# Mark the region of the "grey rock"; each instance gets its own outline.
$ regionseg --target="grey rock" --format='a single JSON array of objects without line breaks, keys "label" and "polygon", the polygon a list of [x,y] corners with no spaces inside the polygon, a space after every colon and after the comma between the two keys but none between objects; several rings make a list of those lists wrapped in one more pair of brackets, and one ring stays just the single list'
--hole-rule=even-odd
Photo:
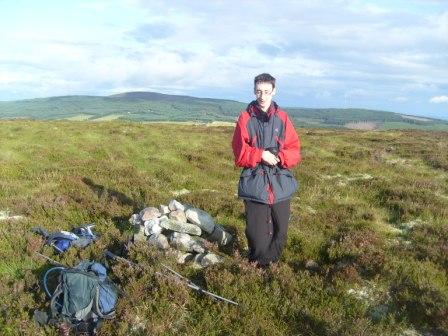
[{"label": "grey rock", "polygon": [[178,252],[177,259],[177,263],[180,264],[184,264],[189,261],[193,260],[194,256],[194,254],[192,253],[183,253],[179,251]]},{"label": "grey rock", "polygon": [[201,229],[197,226],[193,224],[180,222],[170,219],[166,220],[160,221],[160,226],[165,229],[188,234],[199,236],[201,235]]},{"label": "grey rock", "polygon": [[204,244],[204,240],[199,237],[193,237],[185,233],[173,232],[170,237],[170,245],[179,250],[187,252],[191,252],[204,253],[205,251]]},{"label": "grey rock", "polygon": [[177,221],[180,222],[186,223],[187,221],[187,219],[184,211],[180,210],[173,210],[168,216],[169,218]]},{"label": "grey rock", "polygon": [[142,231],[138,231],[140,232],[134,234],[133,237],[133,242],[146,241],[147,237],[145,235]]},{"label": "grey rock", "polygon": [[206,253],[200,260],[200,265],[203,267],[207,267],[221,262],[222,260],[218,255],[211,253]]},{"label": "grey rock", "polygon": [[134,233],[140,233],[146,235],[145,231],[145,227],[142,225],[138,225],[140,226],[134,226]]},{"label": "grey rock", "polygon": [[184,208],[184,212],[185,212],[190,209],[194,208],[194,206],[190,204],[186,203],[183,204]]},{"label": "grey rock", "polygon": [[144,222],[144,231],[145,235],[149,236],[150,235],[154,233],[152,230],[153,226],[159,224],[159,218],[155,218]]},{"label": "grey rock", "polygon": [[199,253],[201,254],[196,254],[193,259],[192,267],[198,269],[202,269],[203,267],[201,263],[202,260],[206,254],[207,253]]},{"label": "grey rock", "polygon": [[145,221],[153,219],[161,216],[161,214],[159,210],[157,208],[153,207],[147,207],[140,212],[140,216],[143,221]]},{"label": "grey rock", "polygon": [[169,249],[169,245],[168,240],[166,236],[160,233],[161,234],[153,234],[149,236],[148,240],[148,244],[156,247],[162,250],[166,250]]},{"label": "grey rock", "polygon": [[133,214],[130,218],[129,220],[130,224],[134,226],[138,226],[142,224],[144,222],[142,222],[139,214]]},{"label": "grey rock", "polygon": [[168,206],[171,211],[178,210],[180,210],[185,211],[185,207],[179,202],[178,201],[173,199],[174,200],[171,200]]},{"label": "grey rock", "polygon": [[163,230],[163,229],[160,224],[161,223],[157,222],[153,224],[149,232],[149,235],[156,234],[156,235],[161,233]]},{"label": "grey rock", "polygon": [[186,216],[188,221],[198,226],[203,230],[208,233],[212,233],[215,227],[215,224],[213,218],[206,212],[200,209],[195,208],[191,208],[186,211]]},{"label": "grey rock", "polygon": [[170,211],[169,207],[165,205],[160,205],[159,208],[159,210],[162,216],[163,215],[168,214]]},{"label": "grey rock", "polygon": [[217,242],[219,246],[223,246],[228,244],[233,240],[233,236],[230,233],[226,232],[222,226],[218,224],[216,224],[212,233],[207,237],[210,241],[215,242]]},{"label": "grey rock", "polygon": [[309,261],[308,259],[305,265],[305,268],[310,271],[316,272],[320,272],[321,270],[321,269],[318,263],[313,260],[310,259]]},{"label": "grey rock", "polygon": [[215,254],[211,253],[200,253],[195,256],[193,260],[193,264],[192,266],[199,269],[207,267],[218,263],[222,261],[220,257]]}]

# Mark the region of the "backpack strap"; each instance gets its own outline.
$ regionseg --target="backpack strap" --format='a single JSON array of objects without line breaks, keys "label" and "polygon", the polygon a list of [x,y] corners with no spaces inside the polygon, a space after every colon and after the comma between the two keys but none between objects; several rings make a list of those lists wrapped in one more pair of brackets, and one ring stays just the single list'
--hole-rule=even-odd
[{"label": "backpack strap", "polygon": [[[117,288],[108,278],[103,281],[98,283],[98,289],[97,294],[95,297],[94,307],[94,311],[100,318],[105,319],[111,319],[115,318],[115,308],[117,300]],[[108,309],[108,311],[104,311],[104,309]]]},{"label": "backpack strap", "polygon": [[59,283],[55,290],[55,291],[51,297],[50,306],[51,314],[53,318],[60,318],[61,314],[60,313],[61,305],[58,301],[58,299],[63,293],[63,291],[61,283]]},{"label": "backpack strap", "polygon": [[[43,287],[45,292],[49,299],[51,299],[53,295],[50,291],[49,286],[48,288],[49,275],[54,272],[58,271],[60,272],[67,268],[60,266],[55,266],[57,267],[53,267],[47,270],[44,275],[43,278],[42,283],[43,281]],[[59,279],[59,284],[60,282],[60,277]]]}]

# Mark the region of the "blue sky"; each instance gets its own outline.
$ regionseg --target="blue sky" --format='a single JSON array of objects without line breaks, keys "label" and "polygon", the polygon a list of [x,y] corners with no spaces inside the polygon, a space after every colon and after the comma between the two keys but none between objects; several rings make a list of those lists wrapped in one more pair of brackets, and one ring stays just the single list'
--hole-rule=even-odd
[{"label": "blue sky", "polygon": [[282,106],[321,107],[361,107],[448,119],[448,0],[391,0],[239,1],[154,1],[134,0],[86,1],[0,1],[0,100],[7,100],[75,94],[106,95],[128,91],[155,91],[164,93],[233,99],[246,102],[253,98],[252,77],[262,72],[269,72],[278,79],[277,102]]}]

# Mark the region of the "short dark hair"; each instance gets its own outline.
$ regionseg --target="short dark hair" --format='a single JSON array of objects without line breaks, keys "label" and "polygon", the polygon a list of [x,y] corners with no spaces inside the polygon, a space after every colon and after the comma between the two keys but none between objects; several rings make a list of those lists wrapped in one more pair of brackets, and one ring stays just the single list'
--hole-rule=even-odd
[{"label": "short dark hair", "polygon": [[274,89],[276,85],[276,80],[274,77],[267,73],[263,73],[258,75],[254,78],[254,87],[259,83],[271,83]]}]

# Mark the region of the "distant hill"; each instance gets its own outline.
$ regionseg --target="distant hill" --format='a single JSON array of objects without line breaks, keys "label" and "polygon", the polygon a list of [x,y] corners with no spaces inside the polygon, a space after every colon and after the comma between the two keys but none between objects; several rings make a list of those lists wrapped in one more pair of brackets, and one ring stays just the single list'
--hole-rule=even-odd
[{"label": "distant hill", "polygon": [[[246,107],[246,103],[230,100],[194,97],[179,95],[170,95],[153,92],[127,92],[108,96],[65,96],[31,99],[7,102],[0,102],[0,119],[16,119],[20,118],[50,120],[58,119],[103,121],[117,119],[136,121],[170,121],[177,122],[188,121],[209,123],[215,121],[234,122],[240,111]],[[329,108],[319,109],[309,108],[287,107],[286,109],[297,127],[319,127],[369,129],[389,129],[394,128],[403,129],[412,128],[448,131],[448,121],[429,118],[412,117],[392,112],[362,109],[349,109]]]},{"label": "distant hill", "polygon": [[173,95],[165,94],[154,92],[125,92],[127,93],[122,93],[108,96],[108,98],[112,98],[120,100],[125,99],[130,101],[139,100],[166,101],[173,102],[184,102],[188,103],[197,102],[199,103],[206,102],[222,104],[224,102],[235,102],[241,104],[240,102],[228,100],[211,98],[199,98],[190,96],[180,95]]}]

